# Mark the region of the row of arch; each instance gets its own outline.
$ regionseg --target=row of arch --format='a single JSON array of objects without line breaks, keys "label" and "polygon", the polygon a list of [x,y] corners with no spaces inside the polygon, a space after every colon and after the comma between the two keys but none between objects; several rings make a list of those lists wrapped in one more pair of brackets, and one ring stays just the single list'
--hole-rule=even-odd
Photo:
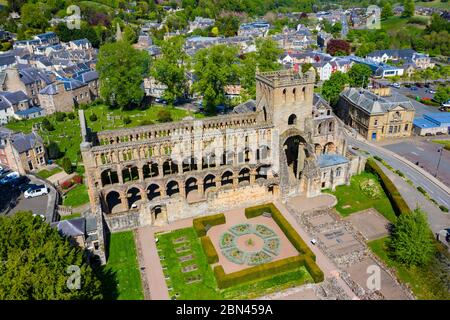
[{"label": "row of arch", "polygon": [[104,198],[107,208],[107,212],[111,213],[117,210],[117,206],[122,205],[118,209],[122,211],[128,210],[138,206],[135,205],[139,201],[145,199],[152,201],[157,201],[165,197],[181,196],[188,199],[192,196],[202,197],[208,192],[217,188],[229,185],[238,186],[245,182],[250,183],[255,181],[266,180],[268,176],[270,165],[261,165],[252,172],[249,167],[245,167],[235,174],[232,170],[225,170],[221,175],[216,175],[212,173],[208,173],[204,178],[200,178],[193,176],[186,178],[184,181],[170,180],[163,184],[155,182],[150,183],[145,189],[132,185],[125,191],[111,190],[105,194]]},{"label": "row of arch", "polygon": [[[102,187],[109,185],[126,183],[132,181],[144,181],[145,179],[200,170],[205,170],[219,166],[234,165],[235,161],[240,164],[250,163],[251,159],[251,149],[247,147],[236,155],[232,150],[223,154],[219,160],[214,153],[209,153],[202,158],[200,163],[193,157],[186,158],[180,163],[170,158],[165,160],[162,164],[152,161],[146,163],[141,167],[134,165],[126,166],[119,172],[110,168],[106,169],[101,172],[100,177]],[[264,161],[270,158],[270,148],[266,146],[261,146],[256,153],[256,161]]]}]

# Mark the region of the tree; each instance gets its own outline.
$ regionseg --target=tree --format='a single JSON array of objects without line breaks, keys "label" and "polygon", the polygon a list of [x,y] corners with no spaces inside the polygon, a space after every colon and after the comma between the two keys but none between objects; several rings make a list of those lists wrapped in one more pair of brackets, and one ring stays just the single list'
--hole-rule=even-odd
[{"label": "tree", "polygon": [[235,36],[236,35],[239,28],[240,22],[238,17],[234,15],[226,15],[216,19],[216,23],[215,25],[218,29],[221,35],[223,35],[227,37]]},{"label": "tree", "polygon": [[341,22],[337,22],[333,24],[331,28],[331,32],[332,34],[337,36],[338,35],[339,35],[342,30],[342,24]]},{"label": "tree", "polygon": [[48,19],[49,21],[49,16],[45,5],[41,3],[27,3],[22,6],[21,11],[21,21],[25,28],[33,28],[38,29],[43,32],[45,28],[49,26]]},{"label": "tree", "polygon": [[276,42],[270,38],[264,39],[266,38],[257,38],[256,43],[256,61],[259,71],[265,72],[266,71],[273,71],[279,69],[280,65],[277,60],[282,52],[282,50],[278,47]]},{"label": "tree", "polygon": [[439,86],[437,89],[433,99],[437,102],[439,103],[443,103],[448,101],[450,98],[450,87],[444,86]]},{"label": "tree", "polygon": [[130,44],[136,43],[138,39],[137,33],[135,31],[131,26],[128,25],[124,27],[123,36],[124,40]]},{"label": "tree", "polygon": [[327,53],[334,56],[337,55],[346,55],[350,54],[351,50],[351,46],[350,43],[344,40],[340,39],[330,39],[327,45]]},{"label": "tree", "polygon": [[95,113],[93,113],[89,116],[89,120],[93,122],[97,121],[98,119],[98,118]]},{"label": "tree", "polygon": [[194,90],[203,95],[203,101],[207,112],[211,114],[215,114],[217,105],[225,102],[225,97],[224,86],[239,82],[238,73],[239,75],[239,68],[237,55],[239,51],[236,46],[217,45],[209,48],[205,48],[198,51],[194,57],[194,72],[198,79],[194,84]]},{"label": "tree", "polygon": [[187,86],[186,69],[185,64],[188,58],[183,49],[184,41],[183,37],[173,37],[161,43],[161,48],[162,56],[155,60],[152,66],[151,72],[154,78],[167,86],[163,96],[169,104],[173,104],[177,98],[185,95],[187,91]]},{"label": "tree", "polygon": [[[13,217],[0,216],[0,223],[0,276],[0,300],[95,300],[103,298],[101,282],[99,276],[86,261],[85,257],[81,248],[71,245],[69,239],[61,237],[56,229],[50,227],[48,223],[44,222],[38,217],[33,217],[30,212],[17,212]],[[70,290],[67,285],[70,281],[68,271],[70,266],[77,266],[80,270],[80,289]]]},{"label": "tree", "polygon": [[100,49],[98,57],[98,62],[96,67],[99,74],[100,84],[100,91],[102,98],[108,102],[113,106],[124,108],[132,104],[139,104],[144,96],[144,92],[141,85],[143,81],[144,77],[148,70],[149,59],[148,54],[144,51],[140,51],[135,49],[128,43],[124,41],[117,41],[119,42],[105,44]]},{"label": "tree", "polygon": [[57,159],[61,157],[62,156],[62,152],[60,150],[59,146],[56,142],[52,141],[51,140],[47,147],[48,155],[49,158],[52,159]]},{"label": "tree", "polygon": [[358,63],[353,65],[350,69],[348,73],[348,75],[350,86],[355,87],[361,87],[365,88],[369,82],[370,76],[372,75],[372,71],[369,66],[362,64],[358,64]]},{"label": "tree", "polygon": [[426,216],[419,208],[418,208],[409,214],[401,214],[395,223],[389,245],[393,258],[401,263],[411,266],[415,266],[426,265],[432,257],[435,250],[434,243],[429,227]]},{"label": "tree", "polygon": [[381,19],[385,20],[386,19],[392,16],[393,16],[393,11],[392,6],[390,2],[386,2],[383,6],[382,8],[381,15]]},{"label": "tree", "polygon": [[343,91],[344,87],[350,82],[348,75],[338,71],[331,75],[330,79],[324,82],[322,88],[322,94],[325,99],[330,102],[331,106],[335,107],[337,104],[339,98],[339,94]]},{"label": "tree", "polygon": [[405,0],[404,3],[404,10],[402,16],[405,17],[410,17],[414,16],[415,11],[415,7],[414,2],[413,0]]},{"label": "tree", "polygon": [[41,124],[42,124],[42,128],[45,130],[50,131],[54,131],[55,129],[52,123],[50,123],[50,121],[46,118],[44,118]]},{"label": "tree", "polygon": [[70,159],[68,157],[64,157],[61,164],[63,168],[63,169],[66,173],[71,174],[73,171],[72,163]]}]

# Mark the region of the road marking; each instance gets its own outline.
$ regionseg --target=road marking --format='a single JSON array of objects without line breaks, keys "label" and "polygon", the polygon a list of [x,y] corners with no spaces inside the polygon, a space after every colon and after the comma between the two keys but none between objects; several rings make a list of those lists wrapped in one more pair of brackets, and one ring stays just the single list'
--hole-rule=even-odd
[{"label": "road marking", "polygon": [[416,148],[422,151],[424,151],[424,149],[420,147],[418,147]]},{"label": "road marking", "polygon": [[415,152],[410,152],[413,154],[417,156],[419,155]]}]

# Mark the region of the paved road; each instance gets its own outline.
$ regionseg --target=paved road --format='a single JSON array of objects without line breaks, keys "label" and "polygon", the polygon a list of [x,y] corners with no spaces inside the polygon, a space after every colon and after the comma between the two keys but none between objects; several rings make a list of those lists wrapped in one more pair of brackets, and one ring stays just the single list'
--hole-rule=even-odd
[{"label": "paved road", "polygon": [[[431,174],[436,177],[445,184],[450,187],[450,170],[447,169],[450,168],[450,151],[445,150],[442,145],[441,145],[426,141],[417,141],[410,139],[412,140],[404,141],[398,143],[385,145],[383,147],[394,152],[399,155],[409,160],[414,164],[418,162],[420,167],[424,169]],[[442,150],[442,153],[439,151]]]},{"label": "paved road", "polygon": [[430,195],[433,198],[440,203],[450,208],[450,193],[444,188],[437,183],[430,177],[423,173],[416,165],[405,159],[401,160],[399,156],[394,156],[392,152],[381,147],[372,144],[368,144],[366,141],[358,140],[347,135],[347,140],[349,145],[358,147],[362,150],[366,151],[373,155],[376,155],[382,158],[395,169],[399,169],[401,171],[413,182],[415,186],[420,186],[426,190]]},{"label": "paved road", "polygon": [[[416,96],[417,95],[421,96],[421,94],[416,91],[412,91],[407,88],[395,89],[397,88],[391,88],[392,95],[389,97],[385,97],[389,100],[394,101],[397,99],[401,100],[408,99],[410,100],[413,105],[415,109],[415,118],[423,118],[423,114],[428,113],[439,112],[438,108],[437,107],[429,106],[423,104],[414,99],[412,99],[406,96],[406,94],[412,94]],[[424,91],[424,88],[418,88],[423,91]]]}]

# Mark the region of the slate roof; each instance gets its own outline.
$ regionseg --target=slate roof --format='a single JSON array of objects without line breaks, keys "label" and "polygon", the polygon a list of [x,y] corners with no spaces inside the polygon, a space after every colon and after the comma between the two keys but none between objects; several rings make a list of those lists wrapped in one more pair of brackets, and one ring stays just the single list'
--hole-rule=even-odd
[{"label": "slate roof", "polygon": [[395,107],[400,106],[405,109],[410,110],[415,110],[413,105],[408,99],[398,102],[389,100],[383,97],[377,95],[367,90],[358,88],[349,88],[341,92],[340,96],[345,98],[358,108],[370,114],[382,114],[389,111]]},{"label": "slate roof", "polygon": [[72,43],[78,46],[81,45],[91,44],[90,43],[90,41],[88,39],[84,38],[83,39],[79,39],[70,41]]},{"label": "slate roof", "polygon": [[26,85],[34,83],[38,81],[42,81],[48,84],[53,83],[50,79],[49,75],[42,71],[35,68],[29,67],[25,67],[27,68],[20,69],[19,72],[20,78],[22,82]]},{"label": "slate roof", "polygon": [[245,102],[240,104],[233,109],[234,113],[244,113],[255,112],[256,110],[256,101],[254,100],[249,100]]},{"label": "slate roof", "polygon": [[2,110],[6,109],[23,101],[28,101],[29,99],[27,95],[24,92],[20,91],[16,91],[14,92],[0,92],[0,110]]},{"label": "slate roof", "polygon": [[87,71],[89,72],[85,72],[73,78],[84,83],[88,83],[88,82],[96,80],[99,78],[98,72],[96,71]]},{"label": "slate roof", "polygon": [[75,218],[77,219],[64,220],[56,222],[51,223],[51,226],[56,228],[61,235],[65,236],[69,236],[76,237],[81,235],[85,235],[86,225],[86,223],[85,218]]},{"label": "slate roof", "polygon": [[33,132],[29,134],[20,133],[14,134],[12,137],[12,143],[17,152],[22,153],[33,148],[37,143],[42,144],[43,142],[42,138],[41,138],[37,133]]},{"label": "slate roof", "polygon": [[322,168],[347,163],[349,160],[341,155],[337,154],[322,154],[318,156],[318,164],[320,168]]},{"label": "slate roof", "polygon": [[15,56],[8,53],[9,54],[0,54],[0,66],[7,66],[15,64],[16,62]]}]

